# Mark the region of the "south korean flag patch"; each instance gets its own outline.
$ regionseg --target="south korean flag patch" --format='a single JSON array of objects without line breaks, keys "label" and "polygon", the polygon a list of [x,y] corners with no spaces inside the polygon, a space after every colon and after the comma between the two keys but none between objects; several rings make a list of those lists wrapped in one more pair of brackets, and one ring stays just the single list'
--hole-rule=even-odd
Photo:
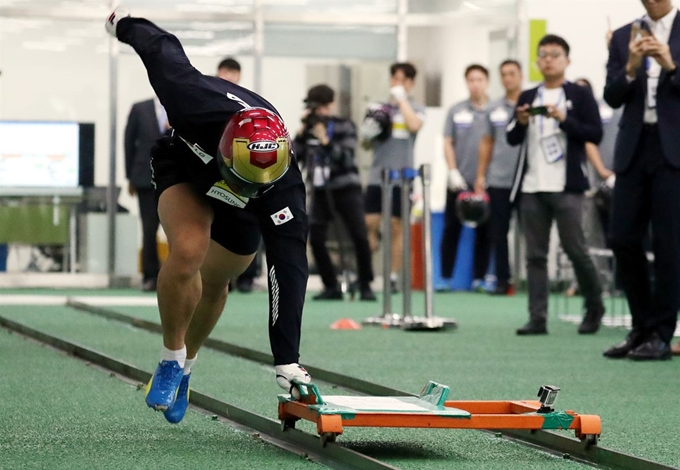
[{"label": "south korean flag patch", "polygon": [[293,219],[294,217],[292,213],[289,208],[290,207],[285,207],[285,208],[275,213],[270,216],[273,221],[273,223],[277,226],[281,225]]}]

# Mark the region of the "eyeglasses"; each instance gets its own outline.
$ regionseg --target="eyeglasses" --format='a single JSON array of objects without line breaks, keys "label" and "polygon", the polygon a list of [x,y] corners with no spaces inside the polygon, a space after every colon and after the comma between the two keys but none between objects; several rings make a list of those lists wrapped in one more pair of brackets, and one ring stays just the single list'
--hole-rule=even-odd
[{"label": "eyeglasses", "polygon": [[538,58],[540,59],[544,59],[548,57],[550,57],[554,59],[561,58],[559,57],[563,56],[563,52],[559,51],[554,51],[548,52],[544,51],[540,51],[539,53],[538,51]]}]

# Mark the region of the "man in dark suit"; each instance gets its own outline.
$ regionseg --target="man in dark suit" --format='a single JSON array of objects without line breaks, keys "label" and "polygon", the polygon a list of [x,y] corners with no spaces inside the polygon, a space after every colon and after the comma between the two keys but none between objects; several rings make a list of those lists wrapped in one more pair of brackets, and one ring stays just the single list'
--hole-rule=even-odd
[{"label": "man in dark suit", "polygon": [[134,104],[130,112],[125,132],[124,146],[125,150],[126,176],[128,180],[128,189],[130,196],[138,196],[140,217],[142,222],[143,234],[142,257],[143,291],[156,291],[157,278],[160,267],[156,240],[159,221],[157,210],[157,203],[153,188],[150,161],[150,151],[156,140],[162,136],[169,126],[165,110],[158,100],[155,98]]},{"label": "man in dark suit", "polygon": [[[621,274],[621,279],[633,318],[633,328],[624,341],[607,350],[604,355],[611,358],[629,358],[637,360],[662,360],[671,358],[670,342],[675,329],[680,301],[680,131],[680,75],[677,71],[680,60],[680,16],[670,0],[643,0],[647,16],[614,32],[610,46],[604,99],[614,108],[625,106],[616,145],[614,167],[617,177],[613,200],[612,225],[612,244]],[[651,220],[654,257],[654,286],[651,285],[648,264],[642,242]]]},{"label": "man in dark suit", "polygon": [[569,45],[562,37],[547,34],[538,44],[538,66],[544,78],[543,84],[520,94],[515,114],[507,127],[507,141],[511,146],[521,145],[515,181],[510,196],[512,201],[521,194],[519,203],[520,219],[525,232],[528,286],[529,290],[529,322],[517,331],[517,335],[530,335],[547,334],[548,286],[547,260],[552,222],[556,222],[562,246],[572,263],[580,289],[584,297],[584,317],[578,329],[579,334],[592,334],[598,331],[604,311],[601,286],[594,264],[588,253],[582,227],[582,220],[584,192],[589,188],[586,166],[586,142],[599,143],[602,137],[602,126],[596,100],[589,90],[566,81],[565,72],[569,64]]}]

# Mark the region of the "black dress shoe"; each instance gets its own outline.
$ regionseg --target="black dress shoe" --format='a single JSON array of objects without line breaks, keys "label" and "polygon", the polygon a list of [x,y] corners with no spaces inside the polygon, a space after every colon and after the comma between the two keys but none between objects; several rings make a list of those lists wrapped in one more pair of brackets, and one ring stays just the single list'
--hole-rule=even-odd
[{"label": "black dress shoe", "polygon": [[312,300],[343,300],[343,292],[338,289],[324,289],[322,292],[314,296]]},{"label": "black dress shoe", "polygon": [[149,279],[145,281],[144,282],[142,286],[142,291],[145,292],[155,292],[157,289],[157,280],[155,279]]},{"label": "black dress shoe", "polygon": [[495,288],[490,291],[490,295],[503,296],[509,295],[510,289],[510,284],[504,283],[500,284],[497,284]]},{"label": "black dress shoe", "polygon": [[360,300],[363,301],[376,301],[377,299],[374,293],[370,287],[364,287],[360,288]]},{"label": "black dress shoe", "polygon": [[667,360],[671,359],[671,351],[670,344],[661,339],[658,333],[655,332],[649,336],[647,340],[628,353],[626,357],[632,360],[642,361],[663,360]]},{"label": "black dress shoe", "polygon": [[638,347],[644,340],[644,336],[641,331],[633,330],[626,337],[624,341],[611,347],[603,353],[603,356],[616,359],[625,358],[629,352]]},{"label": "black dress shoe", "polygon": [[593,334],[597,332],[601,324],[602,317],[604,316],[605,310],[604,306],[600,304],[600,306],[592,308],[587,309],[585,313],[581,324],[578,329],[578,334]]},{"label": "black dress shoe", "polygon": [[251,278],[241,278],[239,277],[236,281],[236,288],[239,292],[244,293],[248,293],[252,292],[253,288],[253,279]]},{"label": "black dress shoe", "polygon": [[516,330],[516,334],[521,336],[530,335],[544,335],[548,334],[545,322],[529,321],[526,325]]}]

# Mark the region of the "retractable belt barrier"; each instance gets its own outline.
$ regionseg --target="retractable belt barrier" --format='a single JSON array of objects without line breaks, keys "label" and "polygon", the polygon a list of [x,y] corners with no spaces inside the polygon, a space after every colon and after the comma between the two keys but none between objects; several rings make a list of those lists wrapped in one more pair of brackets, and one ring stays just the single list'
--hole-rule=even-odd
[{"label": "retractable belt barrier", "polygon": [[[407,168],[400,170],[383,169],[381,182],[382,204],[383,280],[383,306],[381,315],[367,318],[362,322],[366,325],[376,325],[386,327],[397,327],[407,330],[438,330],[457,327],[457,322],[451,318],[436,317],[433,312],[432,250],[431,237],[431,207],[430,190],[431,176],[430,165],[426,164],[417,169]],[[411,266],[411,255],[410,196],[414,181],[417,177],[421,177],[423,192],[423,237],[422,247],[425,294],[424,315],[414,316],[412,312]],[[403,298],[402,314],[394,312],[392,306],[392,291],[390,279],[391,255],[391,224],[392,192],[398,180],[401,186],[401,217],[403,236],[402,284]]]}]

